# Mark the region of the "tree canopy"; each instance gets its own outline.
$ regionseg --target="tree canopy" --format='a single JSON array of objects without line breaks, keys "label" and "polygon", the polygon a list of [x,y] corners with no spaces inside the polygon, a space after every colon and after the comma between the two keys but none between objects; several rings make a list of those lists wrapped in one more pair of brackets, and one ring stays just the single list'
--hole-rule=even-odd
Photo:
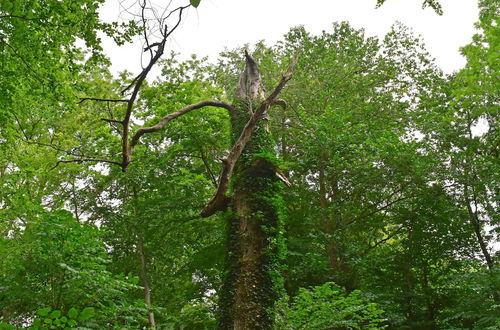
[{"label": "tree canopy", "polygon": [[[216,329],[497,329],[500,325],[500,257],[498,93],[499,1],[480,0],[476,35],[461,51],[467,61],[464,69],[445,75],[434,62],[423,41],[404,25],[397,22],[383,38],[373,37],[345,22],[337,22],[318,36],[296,26],[274,44],[257,43],[223,51],[215,62],[196,55],[185,61],[165,48],[187,11],[202,7],[199,0],[191,0],[178,7],[160,10],[148,1],[138,1],[134,18],[124,23],[100,21],[98,11],[104,0],[55,1],[0,1],[0,299],[0,329]],[[127,72],[113,75],[101,44],[103,34],[121,44],[142,36],[145,66],[137,76]],[[423,4],[442,14],[440,2],[426,0]],[[157,65],[162,73],[153,80],[149,72]]]}]

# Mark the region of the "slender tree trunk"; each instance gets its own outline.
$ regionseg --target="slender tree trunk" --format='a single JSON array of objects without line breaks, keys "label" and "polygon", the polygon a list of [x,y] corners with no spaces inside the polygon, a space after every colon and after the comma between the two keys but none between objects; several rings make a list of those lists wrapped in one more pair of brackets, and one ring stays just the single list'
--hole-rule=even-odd
[{"label": "slender tree trunk", "polygon": [[338,245],[333,236],[338,228],[336,228],[335,223],[334,215],[329,212],[328,207],[331,205],[328,199],[327,194],[325,175],[325,171],[322,165],[319,171],[319,179],[320,205],[323,210],[324,214],[323,219],[323,231],[327,236],[325,244],[326,255],[327,255],[329,265],[331,269],[334,273],[339,273],[341,270],[340,250]]},{"label": "slender tree trunk", "polygon": [[407,322],[411,327],[416,320],[416,316],[414,312],[413,306],[414,302],[414,288],[413,277],[410,264],[407,262],[403,262],[403,267],[402,271],[403,279],[404,308],[405,313]]},{"label": "slender tree trunk", "polygon": [[426,316],[428,324],[427,326],[429,330],[437,329],[435,318],[435,314],[434,312],[436,309],[433,302],[432,295],[432,290],[429,284],[429,268],[426,266],[422,266],[422,273],[421,282],[422,290],[424,294],[427,307]]},{"label": "slender tree trunk", "polygon": [[[484,259],[485,259],[490,275],[493,275],[494,268],[495,264],[488,249],[487,244],[483,236],[479,217],[477,213],[478,205],[476,191],[473,186],[468,183],[471,181],[466,181],[463,188],[464,190],[464,202],[465,202],[469,217],[469,221],[473,229]],[[465,170],[472,176],[471,180],[478,180],[476,173],[470,154],[467,154],[465,165],[466,166]],[[472,127],[472,121],[468,113],[468,131],[469,139],[473,140]],[[500,296],[494,288],[492,294],[493,299],[496,303],[500,302]],[[473,192],[471,197],[469,191]],[[472,202],[474,205],[474,210],[472,207]]]},{"label": "slender tree trunk", "polygon": [[[140,225],[141,224],[137,223],[137,247],[140,261],[141,271],[141,277],[142,283],[144,290],[144,301],[147,308],[149,309],[152,307],[151,298],[151,293],[150,284],[148,278],[147,261],[144,249],[144,242],[143,235],[141,231]],[[138,200],[138,195],[136,186],[133,186],[133,193],[134,217],[138,222],[138,208],[137,204]],[[154,313],[150,310],[148,312],[148,322],[152,330],[156,329]]]},{"label": "slender tree trunk", "polygon": [[[331,201],[328,201],[325,168],[326,157],[323,157],[319,172],[319,181],[320,205],[324,212],[322,231],[326,234],[325,247],[326,254],[329,266],[335,277],[335,282],[350,291],[355,290],[355,278],[352,273],[352,270],[343,255],[343,250],[341,242],[334,235],[338,236],[346,230],[342,225],[342,217],[341,213],[338,209],[340,189],[339,189],[338,180],[334,179],[330,180],[331,186]],[[327,210],[330,205],[334,206],[334,210]]]},{"label": "slender tree trunk", "polygon": [[[274,305],[283,293],[283,278],[281,274],[284,250],[283,232],[284,228],[280,211],[282,203],[280,191],[282,185],[277,174],[278,169],[276,163],[275,144],[267,128],[266,120],[261,119],[235,166],[233,177],[232,195],[227,227],[227,241],[226,276],[220,293],[218,329],[273,329]],[[232,135],[235,142],[251,114],[256,102],[262,94],[261,86],[255,62],[247,57],[247,65],[244,73],[240,79],[240,86],[237,93],[238,97],[235,105],[236,110],[232,119]]]},{"label": "slender tree trunk", "polygon": [[[464,198],[467,210],[469,215],[469,219],[470,223],[473,228],[481,250],[489,270],[491,271],[493,267],[493,261],[489,252],[485,241],[481,232],[481,228],[479,219],[477,215],[477,203],[476,192],[473,186],[469,186],[469,178],[467,178],[463,188],[464,190]],[[477,180],[477,175],[475,175],[475,169],[471,157],[467,152],[465,162],[465,169],[469,174],[471,176],[470,180]],[[472,120],[468,112],[468,136],[471,141],[473,139],[472,130]],[[472,201],[474,202],[475,210],[473,210],[471,205]],[[469,190],[472,190],[472,199],[469,193]]]},{"label": "slender tree trunk", "polygon": [[488,250],[487,245],[483,237],[481,230],[480,222],[476,212],[472,209],[471,202],[469,199],[467,191],[469,189],[465,186],[465,202],[469,217],[469,221],[474,231],[475,235],[488,268],[491,271],[493,267],[493,260]]},{"label": "slender tree trunk", "polygon": [[[148,309],[150,309],[152,305],[151,302],[151,291],[148,279],[147,264],[145,255],[144,250],[144,244],[142,234],[138,234],[138,246],[141,268],[141,272],[142,282],[144,290],[144,301]],[[150,310],[148,313],[148,321],[151,329],[156,329],[154,313]]]},{"label": "slender tree trunk", "polygon": [[[485,259],[490,275],[493,275],[494,267],[494,262],[488,249],[486,241],[484,239],[481,229],[480,221],[477,214],[477,203],[475,203],[476,210],[473,210],[468,194],[468,188],[466,185],[464,188],[465,202],[469,217],[469,221],[473,229],[484,259]],[[493,299],[496,303],[500,302],[500,297],[497,291],[493,288],[492,295]]]},{"label": "slender tree trunk", "polygon": [[413,238],[413,225],[412,223],[413,219],[407,219],[408,240],[408,244],[406,248],[407,249],[402,261],[400,259],[402,273],[402,277],[403,283],[402,282],[403,296],[403,308],[406,318],[406,326],[409,326],[409,328],[413,329],[414,324],[417,320],[416,314],[414,310],[415,286],[413,273],[412,268],[415,258],[415,249],[416,249]]}]

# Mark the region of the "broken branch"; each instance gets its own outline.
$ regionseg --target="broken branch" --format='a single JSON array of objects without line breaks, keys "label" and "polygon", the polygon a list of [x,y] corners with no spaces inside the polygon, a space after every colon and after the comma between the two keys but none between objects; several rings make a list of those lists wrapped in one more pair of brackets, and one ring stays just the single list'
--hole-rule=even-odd
[{"label": "broken branch", "polygon": [[228,200],[226,193],[231,176],[235,165],[251,136],[259,120],[263,118],[268,108],[275,102],[277,97],[287,82],[291,79],[297,63],[298,57],[294,56],[291,61],[288,68],[277,85],[272,92],[257,108],[244,127],[240,136],[233,146],[227,158],[223,160],[223,167],[216,193],[201,213],[202,217],[207,217],[225,208],[227,204]]}]

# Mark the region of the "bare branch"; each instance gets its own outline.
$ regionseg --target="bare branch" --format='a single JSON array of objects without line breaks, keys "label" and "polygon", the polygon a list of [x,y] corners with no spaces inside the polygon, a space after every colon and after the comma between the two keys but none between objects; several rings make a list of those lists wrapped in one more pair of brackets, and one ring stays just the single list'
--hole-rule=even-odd
[{"label": "bare branch", "polygon": [[156,42],[152,44],[146,46],[143,51],[146,52],[149,50],[151,50],[151,48],[159,46],[161,44],[158,42]]},{"label": "bare branch", "polygon": [[362,256],[365,256],[370,251],[380,245],[386,242],[398,234],[404,227],[404,225],[401,225],[393,232],[383,239],[377,242],[373,245],[370,245],[362,254]]},{"label": "bare branch", "polygon": [[[149,41],[147,33],[146,24],[145,12],[146,4],[146,0],[144,0],[143,3],[140,4],[141,8],[141,18],[143,25],[143,32],[145,40],[146,46],[145,50],[143,51],[145,52],[149,50],[151,58],[153,58],[153,54]],[[161,43],[157,43],[158,47],[160,44]]]},{"label": "bare branch", "polygon": [[268,108],[275,102],[277,97],[285,85],[291,78],[297,63],[298,57],[294,56],[291,61],[288,68],[277,85],[272,92],[257,108],[246,124],[241,133],[240,136],[233,146],[227,158],[223,160],[223,167],[218,187],[215,194],[201,213],[202,217],[207,217],[226,207],[228,199],[226,193],[231,176],[235,165],[247,143],[250,139],[253,132],[257,124],[264,116]]},{"label": "bare branch", "polygon": [[25,143],[32,144],[47,147],[57,151],[62,152],[69,155],[76,156],[77,156],[74,152],[67,150],[61,148],[52,144],[42,143],[44,142],[33,141],[26,139]]},{"label": "bare branch", "polygon": [[368,217],[386,209],[395,204],[401,201],[414,197],[415,196],[406,196],[397,199],[384,205],[384,206],[379,207],[370,212],[353,218],[346,223],[346,226],[350,225],[355,222],[361,219]]},{"label": "bare branch", "polygon": [[94,162],[101,162],[113,164],[121,166],[121,163],[116,161],[109,160],[109,159],[89,158],[78,158],[80,159],[62,160],[57,161],[57,162],[54,167],[53,167],[49,170],[52,170],[59,166],[59,164],[64,163],[75,163]]},{"label": "bare branch", "polygon": [[[182,18],[182,13],[184,9],[190,7],[188,6],[176,8],[179,10],[179,15],[177,23],[170,32],[164,35],[162,40],[158,46],[156,53],[151,59],[149,63],[137,77],[132,93],[128,102],[126,112],[123,121],[122,148],[123,157],[122,166],[124,172],[131,160],[131,147],[128,140],[129,134],[129,123],[133,107],[139,91],[150,70],[163,54],[166,41],[169,36],[176,30],[180,23]],[[131,142],[135,142],[133,138]],[[135,143],[137,143],[139,136]]]},{"label": "bare branch", "polygon": [[193,110],[199,109],[204,107],[209,106],[224,108],[233,113],[235,110],[233,106],[223,101],[215,100],[206,100],[201,102],[187,106],[178,111],[165,116],[154,126],[148,127],[139,128],[135,134],[132,138],[130,142],[129,148],[129,152],[132,152],[132,150],[139,141],[142,136],[147,133],[157,132],[163,128],[168,122],[189,112]]},{"label": "bare branch", "polygon": [[116,123],[123,124],[123,121],[115,119],[102,118],[99,120],[105,121],[111,123]]},{"label": "bare branch", "polygon": [[[51,144],[49,144],[37,141],[26,140],[25,142],[29,144],[36,145],[37,145],[50,148],[56,151],[64,153],[71,156],[79,157],[79,159],[94,158],[96,158],[91,156],[88,156],[74,152],[69,150],[63,149],[55,145]],[[95,157],[108,158],[115,157],[121,154],[119,153],[115,153],[117,154],[102,155],[98,155]]]},{"label": "bare branch", "polygon": [[200,153],[201,157],[200,157],[209,175],[211,180],[215,187],[217,187],[217,180],[213,172],[210,167],[207,159],[203,150],[203,148],[200,148]]},{"label": "bare branch", "polygon": [[135,84],[142,74],[142,71],[141,74],[137,75],[132,81],[129,85],[127,85],[124,89],[120,91],[120,94],[124,95],[125,92],[135,85]]},{"label": "bare branch", "polygon": [[86,101],[93,101],[102,102],[119,103],[121,102],[126,103],[130,101],[127,99],[115,99],[97,98],[87,97],[85,98],[80,98],[80,101],[76,103],[79,104],[81,104]]}]

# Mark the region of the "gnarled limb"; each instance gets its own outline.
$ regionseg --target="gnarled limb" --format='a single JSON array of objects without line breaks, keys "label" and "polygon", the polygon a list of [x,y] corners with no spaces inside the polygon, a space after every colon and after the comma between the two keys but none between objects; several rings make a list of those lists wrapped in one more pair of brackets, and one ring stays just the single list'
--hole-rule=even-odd
[{"label": "gnarled limb", "polygon": [[[208,217],[216,212],[224,209],[227,205],[228,199],[226,195],[229,182],[235,165],[252,134],[257,124],[264,116],[268,108],[273,105],[282,89],[291,78],[297,63],[298,57],[294,56],[291,61],[287,70],[283,75],[281,79],[270,95],[259,105],[244,127],[238,139],[233,146],[228,156],[222,160],[223,166],[217,190],[215,194],[201,213],[202,217]],[[247,56],[247,66],[249,62],[248,60],[249,56]]]}]

